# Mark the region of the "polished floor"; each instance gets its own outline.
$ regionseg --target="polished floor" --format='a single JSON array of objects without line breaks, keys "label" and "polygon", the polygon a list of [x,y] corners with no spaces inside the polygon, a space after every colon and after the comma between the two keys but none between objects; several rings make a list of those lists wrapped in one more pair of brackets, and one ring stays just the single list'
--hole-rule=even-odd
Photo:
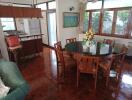
[{"label": "polished floor", "polygon": [[30,91],[26,98],[24,99],[29,100],[132,100],[132,65],[131,61],[127,62],[125,62],[123,71],[122,76],[121,82],[119,83],[114,80],[114,78],[111,78],[110,83],[108,87],[105,86],[105,79],[98,75],[97,88],[95,91],[93,88],[93,84],[94,82],[93,77],[92,77],[89,75],[81,74],[80,83],[79,88],[76,87],[76,68],[72,67],[70,71],[66,71],[66,75],[64,80],[60,83],[58,83],[57,78],[57,73],[56,58],[54,50],[44,47],[42,55],[38,57],[32,58],[32,59],[27,61],[27,62],[20,65],[20,69],[25,79],[26,79],[30,86]]}]

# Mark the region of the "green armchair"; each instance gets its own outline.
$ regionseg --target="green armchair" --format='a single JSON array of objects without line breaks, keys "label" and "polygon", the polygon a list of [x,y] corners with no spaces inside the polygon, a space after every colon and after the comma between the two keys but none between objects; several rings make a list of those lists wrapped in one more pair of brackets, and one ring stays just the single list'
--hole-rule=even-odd
[{"label": "green armchair", "polygon": [[24,100],[25,96],[28,94],[29,90],[29,86],[25,80],[23,78],[16,64],[15,63],[3,60],[0,60],[0,75],[3,80],[5,85],[11,88],[10,89],[10,90],[6,97],[5,97],[1,99],[0,100]]}]

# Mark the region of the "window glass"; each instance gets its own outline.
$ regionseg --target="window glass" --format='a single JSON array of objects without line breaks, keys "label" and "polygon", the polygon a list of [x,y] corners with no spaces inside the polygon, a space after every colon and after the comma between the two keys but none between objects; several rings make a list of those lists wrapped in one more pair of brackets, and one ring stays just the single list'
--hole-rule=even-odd
[{"label": "window glass", "polygon": [[123,11],[118,11],[117,15],[117,19],[116,24],[115,34],[120,35],[124,35],[125,34],[127,29],[125,28],[127,28],[127,24],[128,20],[129,10],[121,10]]},{"label": "window glass", "polygon": [[49,9],[56,9],[56,2],[54,0],[53,2],[49,2],[48,5]]},{"label": "window glass", "polygon": [[94,31],[94,32],[98,33],[99,21],[100,12],[92,12],[92,27]]},{"label": "window glass", "polygon": [[104,11],[103,20],[103,28],[102,33],[109,34],[111,34],[112,28],[113,15],[113,11]]},{"label": "window glass", "polygon": [[89,28],[88,24],[89,20],[89,12],[85,12],[84,20],[84,24],[82,25],[84,25],[83,29],[84,27],[84,32],[88,31],[88,26]]},{"label": "window glass", "polygon": [[102,3],[102,1],[98,1],[94,2],[88,2],[86,6],[86,10],[97,9],[101,9]]},{"label": "window glass", "polygon": [[3,28],[4,31],[9,30],[15,30],[15,26],[14,19],[12,18],[1,18],[1,21]]},{"label": "window glass", "polygon": [[125,7],[132,7],[132,0],[104,0],[104,8],[112,8]]},{"label": "window glass", "polygon": [[46,3],[42,3],[44,4],[39,4],[38,3],[37,8],[41,8],[41,10],[47,10]]}]

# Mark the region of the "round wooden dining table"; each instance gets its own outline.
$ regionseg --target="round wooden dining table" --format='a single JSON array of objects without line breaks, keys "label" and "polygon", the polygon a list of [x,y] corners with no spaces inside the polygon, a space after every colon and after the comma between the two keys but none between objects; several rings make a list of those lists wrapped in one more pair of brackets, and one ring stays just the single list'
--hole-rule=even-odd
[{"label": "round wooden dining table", "polygon": [[100,56],[98,57],[102,56],[106,56],[111,54],[112,52],[112,47],[108,44],[107,44],[96,42],[90,46],[88,48],[87,45],[85,45],[83,41],[77,41],[75,42],[69,43],[65,45],[65,50],[68,52],[74,53],[78,53],[90,56]]}]

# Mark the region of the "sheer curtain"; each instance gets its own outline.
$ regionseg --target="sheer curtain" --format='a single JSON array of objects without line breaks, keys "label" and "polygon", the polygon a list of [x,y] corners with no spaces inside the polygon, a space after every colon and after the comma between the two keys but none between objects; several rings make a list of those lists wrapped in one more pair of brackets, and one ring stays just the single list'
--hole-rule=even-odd
[{"label": "sheer curtain", "polygon": [[132,38],[132,9],[131,7],[128,19],[127,28],[127,32],[126,32],[130,38],[131,36]]},{"label": "sheer curtain", "polygon": [[79,33],[83,33],[83,28],[84,30],[83,26],[84,20],[85,11],[87,3],[87,0],[80,0],[79,7],[80,18],[79,29]]}]

